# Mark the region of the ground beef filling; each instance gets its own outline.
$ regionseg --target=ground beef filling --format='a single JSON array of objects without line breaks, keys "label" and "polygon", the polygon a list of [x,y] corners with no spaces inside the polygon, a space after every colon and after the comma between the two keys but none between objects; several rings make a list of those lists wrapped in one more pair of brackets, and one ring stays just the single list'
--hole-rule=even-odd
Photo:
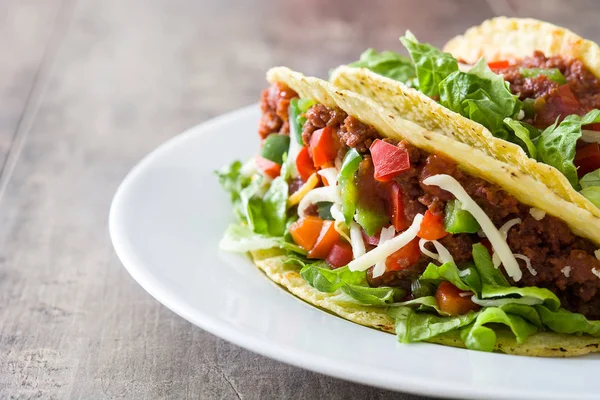
[{"label": "ground beef filling", "polygon": [[[396,145],[408,149],[411,167],[393,180],[400,185],[403,195],[404,214],[410,222],[417,213],[422,213],[429,209],[433,213],[442,213],[447,201],[454,198],[451,194],[436,187],[423,185],[423,180],[430,176],[442,173],[450,175],[457,179],[469,194],[487,214],[498,228],[513,218],[519,218],[523,221],[509,230],[507,242],[514,254],[522,254],[529,258],[536,275],[530,274],[523,260],[518,260],[524,276],[516,285],[546,287],[558,295],[564,307],[570,311],[582,313],[590,318],[600,319],[600,279],[593,273],[593,269],[600,271],[600,261],[593,255],[596,248],[591,242],[573,235],[567,225],[560,220],[548,215],[539,221],[530,216],[530,207],[519,202],[499,187],[465,173],[451,161],[437,155],[428,153],[402,141]],[[313,131],[327,126],[335,128],[345,152],[349,146],[355,148],[362,153],[366,153],[370,145],[379,135],[375,129],[338,109],[329,108],[323,105],[315,105],[306,113],[307,121],[303,128],[303,141],[308,144]],[[417,263],[398,271],[389,271],[379,278],[372,278],[372,270],[368,271],[368,281],[373,286],[389,285],[408,288],[412,280],[420,275],[431,260],[423,255]],[[472,244],[483,240],[475,234],[457,234],[447,236],[440,240],[459,264],[472,259]]]},{"label": "ground beef filling", "polygon": [[259,125],[258,133],[262,139],[266,138],[269,134],[276,133],[289,135],[288,111],[291,98],[299,97],[297,93],[288,87],[280,83],[274,83],[262,92],[260,104],[262,113]]},{"label": "ground beef filling", "polygon": [[[522,100],[529,98],[536,100],[535,106],[537,111],[547,108],[552,108],[555,112],[547,109],[540,113],[532,122],[539,127],[545,127],[552,124],[557,117],[562,115],[563,111],[580,114],[584,114],[588,111],[600,107],[600,80],[584,66],[580,60],[573,59],[567,60],[559,56],[547,57],[540,51],[535,51],[531,57],[524,58],[520,63],[494,72],[504,75],[505,80],[510,83],[511,91]],[[563,74],[566,79],[568,87],[576,100],[575,110],[563,110],[570,107],[573,105],[565,104],[565,93],[558,90],[560,85],[542,74],[536,78],[524,78],[518,69],[522,68],[556,68]]]}]

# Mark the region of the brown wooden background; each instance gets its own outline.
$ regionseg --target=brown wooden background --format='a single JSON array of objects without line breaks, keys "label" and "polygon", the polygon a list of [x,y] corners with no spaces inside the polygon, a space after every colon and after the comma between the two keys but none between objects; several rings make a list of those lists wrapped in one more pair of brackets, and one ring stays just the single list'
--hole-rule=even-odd
[{"label": "brown wooden background", "polygon": [[415,399],[419,397],[379,390],[307,372],[248,352],[206,333],[173,314],[146,294],[126,273],[113,252],[107,232],[107,215],[111,197],[125,174],[144,154],[183,130],[216,115],[257,101],[267,67],[281,63],[309,74],[324,76],[330,67],[355,59],[366,47],[400,49],[397,38],[409,27],[421,40],[440,45],[451,36],[493,15],[533,16],[565,25],[593,40],[600,41],[600,1],[481,1],[417,0],[413,1],[237,0],[0,0],[0,398],[154,399],[159,398],[221,398],[226,399],[307,398]]}]

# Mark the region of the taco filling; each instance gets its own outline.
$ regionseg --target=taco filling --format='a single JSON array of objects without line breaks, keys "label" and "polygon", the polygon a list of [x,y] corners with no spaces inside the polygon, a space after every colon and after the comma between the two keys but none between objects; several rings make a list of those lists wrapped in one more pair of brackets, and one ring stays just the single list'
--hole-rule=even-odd
[{"label": "taco filling", "polygon": [[[280,248],[287,264],[297,266],[303,279],[312,287],[322,292],[339,293],[339,301],[374,307],[387,307],[388,313],[396,319],[396,335],[404,342],[427,340],[442,334],[458,332],[466,348],[493,351],[496,340],[495,330],[508,330],[523,344],[531,334],[542,331],[600,336],[600,302],[600,264],[598,247],[588,240],[574,234],[565,222],[538,209],[522,203],[498,186],[471,174],[443,155],[421,149],[407,141],[387,138],[375,128],[341,109],[303,98],[284,84],[276,82],[262,93],[259,132],[262,143],[260,154],[245,164],[235,162],[218,173],[220,181],[230,195],[241,223],[231,226],[222,242],[222,248],[242,252],[270,248]],[[545,90],[521,91],[534,101],[550,103],[561,86],[547,85]],[[521,75],[514,74],[514,88],[528,88],[533,84]],[[523,66],[502,65],[508,76]],[[585,101],[591,101],[584,91],[574,90]],[[521,101],[510,93],[513,102]],[[535,123],[535,113],[528,118]]]},{"label": "taco filling", "polygon": [[[408,31],[405,36],[400,39],[410,54],[411,58],[389,51],[380,52],[370,49],[363,53],[359,61],[349,64],[352,68],[366,68],[376,73],[403,83],[417,90],[451,111],[482,125],[494,136],[519,145],[530,159],[555,167],[568,181],[573,189],[577,190],[595,206],[600,208],[600,80],[578,59],[555,55],[550,57],[537,50],[530,55],[520,59],[494,60],[488,63],[483,57],[471,65],[426,43],[421,43]],[[332,80],[343,87],[339,74]]]}]

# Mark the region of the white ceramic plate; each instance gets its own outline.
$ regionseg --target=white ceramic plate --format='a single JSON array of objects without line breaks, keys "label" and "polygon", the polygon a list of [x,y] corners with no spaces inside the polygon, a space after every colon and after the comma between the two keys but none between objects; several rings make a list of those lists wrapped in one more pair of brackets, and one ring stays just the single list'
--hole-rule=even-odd
[{"label": "white ceramic plate", "polygon": [[110,232],[117,254],[133,278],[156,299],[182,317],[202,328],[233,343],[269,357],[304,368],[337,377],[379,387],[428,395],[468,398],[582,399],[599,397],[597,374],[600,369],[600,356],[570,359],[543,359],[482,353],[428,344],[399,345],[394,336],[357,325],[319,310],[294,297],[270,281],[246,257],[219,252],[218,245],[221,235],[232,220],[228,197],[220,188],[212,171],[237,158],[246,159],[257,152],[259,140],[256,132],[259,110],[256,105],[223,116],[198,126],[164,144],[141,161],[125,179],[115,195],[110,212]]}]

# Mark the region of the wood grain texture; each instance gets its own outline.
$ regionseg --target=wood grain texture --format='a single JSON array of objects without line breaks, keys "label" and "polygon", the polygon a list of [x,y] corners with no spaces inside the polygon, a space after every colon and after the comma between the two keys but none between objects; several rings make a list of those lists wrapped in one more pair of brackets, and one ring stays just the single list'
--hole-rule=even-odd
[{"label": "wood grain texture", "polygon": [[[168,138],[208,118],[256,101],[263,86],[265,69],[280,64],[324,77],[330,67],[352,60],[367,47],[400,49],[397,37],[409,28],[422,39],[441,45],[447,38],[497,13],[486,2],[417,0],[413,1],[372,1],[367,9],[360,0],[323,2],[319,0],[268,1],[98,0],[28,2],[13,0],[0,2],[0,51],[17,56],[0,61],[0,161],[12,153],[12,167],[3,173],[0,210],[0,398],[113,399],[202,398],[213,399],[316,398],[415,399],[420,398],[354,384],[298,369],[248,352],[198,329],[158,304],[131,279],[114,255],[107,232],[107,215],[111,197],[125,174],[142,156]],[[589,37],[599,39],[591,24],[600,16],[590,3],[573,28],[590,25]],[[563,8],[556,2],[545,18],[561,22]],[[520,12],[513,4],[504,2],[509,11]],[[14,145],[14,136],[22,138],[19,146]]]}]

